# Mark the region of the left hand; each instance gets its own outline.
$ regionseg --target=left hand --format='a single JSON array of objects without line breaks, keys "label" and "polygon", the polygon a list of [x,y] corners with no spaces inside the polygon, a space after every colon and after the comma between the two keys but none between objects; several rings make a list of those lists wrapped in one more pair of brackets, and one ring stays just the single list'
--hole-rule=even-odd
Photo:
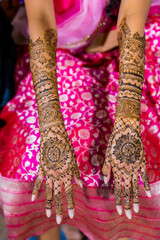
[{"label": "left hand", "polygon": [[114,182],[115,186],[114,187],[116,207],[119,214],[122,215],[122,181],[124,181],[124,204],[125,212],[126,216],[130,219],[132,218],[131,207],[131,198],[133,198],[133,210],[137,213],[139,210],[139,181],[138,176],[140,172],[140,174],[146,191],[146,195],[151,198],[150,187],[147,172],[146,165],[146,161],[143,143],[140,132],[140,122],[136,119],[117,117],[115,120],[114,128],[111,136],[109,140],[108,147],[106,152],[106,156],[102,171],[105,177],[105,183],[109,182],[111,167],[113,172],[114,178]]}]

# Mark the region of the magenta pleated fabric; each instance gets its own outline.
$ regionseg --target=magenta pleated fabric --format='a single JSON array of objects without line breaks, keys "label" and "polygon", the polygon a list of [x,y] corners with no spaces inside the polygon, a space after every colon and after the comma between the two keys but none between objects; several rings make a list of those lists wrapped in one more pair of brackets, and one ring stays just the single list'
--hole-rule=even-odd
[{"label": "magenta pleated fabric", "polygon": [[[71,221],[68,216],[65,197],[63,194],[64,204],[64,212],[63,223],[74,225],[80,229],[87,235],[90,240],[115,240],[121,237],[128,237],[140,240],[156,240],[160,239],[160,6],[156,6],[151,8],[146,25],[146,56],[145,77],[142,100],[141,111],[141,129],[147,160],[147,166],[151,188],[152,198],[150,199],[145,195],[143,187],[140,179],[140,211],[137,215],[133,213],[133,218],[129,221],[124,214],[120,217],[116,212],[114,200],[113,187],[112,181],[107,188],[103,181],[103,176],[100,170],[103,163],[109,137],[112,131],[114,119],[118,87],[118,49],[105,53],[88,54],[84,53],[74,55],[69,51],[61,49],[57,50],[57,77],[61,108],[65,125],[69,136],[73,144],[76,155],[79,168],[85,185],[84,190],[74,185],[74,190],[76,210],[75,218]],[[5,217],[9,239],[13,240],[23,240],[33,235],[39,234],[56,225],[55,216],[55,209],[53,205],[53,215],[49,220],[45,214],[45,181],[36,202],[31,202],[31,194],[35,178],[36,178],[39,159],[39,148],[40,138],[36,102],[29,66],[29,56],[27,52],[22,58],[18,60],[15,76],[17,88],[17,92],[14,98],[6,105],[1,114],[1,118],[5,120],[6,124],[0,131],[0,205]]]}]

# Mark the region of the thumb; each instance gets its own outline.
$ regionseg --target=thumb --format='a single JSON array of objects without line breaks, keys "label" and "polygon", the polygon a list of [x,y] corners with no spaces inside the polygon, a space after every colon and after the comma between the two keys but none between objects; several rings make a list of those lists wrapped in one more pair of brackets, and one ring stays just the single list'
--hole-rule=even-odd
[{"label": "thumb", "polygon": [[110,158],[110,141],[107,148],[105,160],[102,168],[102,172],[104,176],[104,181],[106,185],[108,182],[109,182],[111,173],[111,165],[109,160]]},{"label": "thumb", "polygon": [[79,171],[77,163],[75,163],[74,170],[74,180],[76,184],[82,188],[83,188],[83,182],[80,178],[80,171]]},{"label": "thumb", "polygon": [[102,168],[102,172],[104,176],[104,181],[106,185],[108,182],[109,182],[111,174],[111,166],[108,160],[106,158]]}]

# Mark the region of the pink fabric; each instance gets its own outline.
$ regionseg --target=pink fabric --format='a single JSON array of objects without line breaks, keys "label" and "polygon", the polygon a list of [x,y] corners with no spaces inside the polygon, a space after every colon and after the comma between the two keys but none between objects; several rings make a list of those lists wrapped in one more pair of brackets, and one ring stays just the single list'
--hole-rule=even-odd
[{"label": "pink fabric", "polygon": [[54,0],[55,12],[59,14],[62,14],[72,8],[73,8],[76,2],[75,0],[60,0],[58,1]]},{"label": "pink fabric", "polygon": [[[146,25],[146,58],[145,79],[142,98],[141,119],[141,125],[142,135],[146,152],[149,177],[151,184],[152,199],[148,199],[144,193],[143,187],[140,188],[141,208],[140,213],[135,215],[132,220],[128,220],[123,216],[118,216],[115,209],[113,191],[113,185],[104,189],[103,177],[100,171],[100,167],[103,163],[109,137],[111,133],[114,119],[118,86],[118,51],[117,49],[108,53],[84,54],[73,55],[69,51],[61,50],[57,50],[57,76],[59,93],[62,112],[67,131],[74,147],[78,163],[86,188],[82,190],[75,186],[75,195],[77,212],[74,220],[69,220],[66,208],[66,202],[64,205],[64,223],[72,224],[78,227],[92,240],[116,239],[119,237],[131,237],[135,239],[143,239],[148,240],[159,239],[160,233],[160,163],[159,159],[160,153],[160,60],[160,36],[159,32],[160,24],[160,7],[153,7],[150,12]],[[26,54],[17,64],[16,72],[17,94],[6,106],[1,114],[1,118],[5,120],[7,124],[0,130],[0,170],[1,174],[0,181],[0,198],[5,217],[9,235],[9,239],[24,240],[30,236],[43,232],[51,227],[56,225],[54,213],[51,219],[45,218],[44,203],[44,184],[36,203],[30,201],[33,182],[36,177],[39,160],[39,133],[37,111],[34,91],[29,66],[29,59],[28,54]]]},{"label": "pink fabric", "polygon": [[[63,193],[63,220],[62,224],[69,224],[78,227],[91,240],[116,240],[122,237],[129,237],[135,240],[159,240],[160,232],[160,203],[159,199],[160,195],[159,188],[159,182],[152,184],[152,199],[147,198],[142,188],[140,188],[140,202],[141,206],[139,214],[133,214],[132,220],[128,220],[125,215],[119,216],[116,211],[113,193],[109,188],[94,188],[90,187],[83,190],[77,186],[74,186],[74,190],[76,211],[75,216],[73,220],[69,219],[67,209],[66,200]],[[36,234],[37,235],[42,233],[48,229],[56,226],[55,215],[55,210],[53,207],[53,216],[49,219],[46,217],[44,209],[45,201],[45,187],[44,183],[37,200],[34,203],[30,200],[33,187],[33,182],[11,179],[2,177],[0,180],[0,187],[4,214],[8,230],[9,240],[24,240]]]},{"label": "pink fabric", "polygon": [[[88,36],[89,38],[97,28],[99,22],[103,20],[108,20],[106,19],[106,15],[104,12],[104,8],[106,5],[106,0],[96,1],[98,0],[92,0],[92,5],[91,2],[87,0],[83,0],[69,1],[61,0],[60,2],[56,1],[55,2],[55,6],[56,20],[58,28],[58,46],[61,48],[65,48],[76,49],[83,46],[87,44],[88,40]],[[103,24],[99,27],[101,28],[104,27]]]}]

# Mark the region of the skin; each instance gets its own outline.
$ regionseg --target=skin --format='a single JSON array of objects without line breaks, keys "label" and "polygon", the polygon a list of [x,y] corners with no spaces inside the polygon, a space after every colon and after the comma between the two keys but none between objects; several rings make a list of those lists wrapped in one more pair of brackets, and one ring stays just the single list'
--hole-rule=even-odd
[{"label": "skin", "polygon": [[[122,195],[124,198],[124,207],[127,218],[131,219],[132,215],[131,210],[131,200],[133,200],[133,210],[137,213],[139,210],[139,182],[138,177],[140,173],[148,197],[151,197],[146,165],[146,160],[140,130],[140,105],[143,86],[145,57],[145,48],[144,27],[151,1],[145,1],[145,7],[143,0],[137,1],[127,0],[123,0],[120,7],[118,22],[118,41],[120,53],[119,78],[119,86],[117,104],[116,113],[113,131],[110,137],[106,153],[106,158],[103,166],[102,171],[105,176],[105,182],[107,183],[110,178],[110,172],[112,168],[114,177],[115,187],[115,201],[117,210],[120,215],[122,214]],[[124,186],[122,188],[122,181]]]},{"label": "skin", "polygon": [[[73,192],[71,183],[73,178],[75,177],[75,181],[81,185],[78,181],[79,175],[73,148],[69,139],[62,120],[60,116],[57,121],[46,126],[40,113],[43,115],[41,105],[39,100],[39,104],[37,104],[40,123],[41,139],[41,154],[40,165],[37,179],[36,180],[34,189],[32,199],[35,200],[44,177],[46,175],[46,209],[49,217],[51,214],[52,192],[57,200],[55,203],[57,216],[60,216],[62,221],[61,187],[64,183],[66,190],[66,195],[68,202],[68,209],[74,210]],[[48,29],[56,31],[57,29],[55,19],[53,0],[46,0],[44,5],[44,0],[27,0],[25,1],[29,25],[30,38],[34,44],[38,38],[44,40],[45,33]],[[144,0],[122,0],[118,18],[118,32],[120,32],[122,20],[126,18],[127,23],[130,29],[132,34],[138,32],[142,37],[144,33],[144,26],[150,5],[151,1],[149,0],[145,0],[145,7],[144,4]],[[64,164],[66,165],[61,172],[58,169],[60,165],[58,163],[58,168],[54,163],[54,167],[50,165],[53,160],[46,160],[44,156],[51,154],[50,147],[56,137],[68,146],[68,150],[66,154],[69,154],[69,162]],[[130,116],[120,116],[117,109],[116,118],[120,117],[127,134],[132,137],[134,130],[136,132],[140,149],[140,155],[141,159],[137,165],[137,172],[142,163],[144,168],[145,168],[143,145],[140,134],[139,125],[139,118],[135,118],[129,119],[131,123],[126,122]],[[117,127],[120,132],[120,128],[115,123],[115,129],[113,130],[112,139],[109,143],[105,163],[103,168],[103,172],[106,177],[107,181],[109,180],[111,167],[114,168],[115,173],[120,175],[120,179],[124,178],[124,174],[117,168],[118,164],[111,166],[111,161],[108,161],[108,157],[114,150],[118,140]],[[125,192],[127,209],[130,208],[130,199],[128,202],[128,192],[130,194],[130,173],[127,167],[126,184],[128,183],[128,187]],[[53,231],[48,230],[44,236],[44,234],[40,236],[40,240],[48,240],[53,239],[53,232],[60,233],[58,228]],[[109,41],[105,40],[103,47],[98,51],[109,49],[114,47],[118,44],[114,42],[113,46],[109,46]],[[57,103],[58,101],[58,95],[55,90],[53,94],[56,96]],[[117,206],[121,206],[121,200],[115,200],[118,201]],[[34,86],[37,80],[36,77],[33,77]],[[38,90],[35,89],[37,100],[38,98]],[[60,108],[56,107],[57,111],[60,113]],[[120,183],[115,180],[115,186]],[[126,167],[122,164],[121,169]],[[58,235],[54,238],[58,240]],[[32,10],[36,8],[36,12]],[[114,36],[117,34],[114,31]],[[32,46],[32,50],[34,50],[33,45]],[[122,188],[115,188],[120,190]],[[137,194],[136,199],[138,203]],[[120,135],[119,138],[123,138]],[[136,192],[138,187],[136,186]],[[116,159],[117,152],[115,156]],[[46,51],[48,55],[47,49]]]},{"label": "skin", "polygon": [[[62,187],[64,186],[67,203],[69,217],[73,219],[75,210],[74,207],[74,201],[72,179],[82,188],[82,182],[80,179],[80,173],[76,161],[76,156],[71,142],[66,131],[61,112],[57,86],[56,69],[56,58],[57,36],[57,30],[55,21],[53,1],[49,0],[45,1],[39,0],[27,0],[25,1],[29,25],[30,38],[30,42],[29,46],[30,50],[30,65],[36,98],[37,104],[39,122],[40,136],[40,161],[38,174],[34,186],[32,196],[32,202],[36,199],[44,178],[46,179],[46,186],[45,195],[46,201],[45,205],[47,218],[52,216],[52,203],[54,198],[54,202],[56,213],[56,218],[57,224],[61,223],[63,217],[62,198]],[[48,239],[52,238],[51,237],[50,233],[48,233]],[[42,234],[41,239],[46,239]],[[32,11],[32,9],[36,9],[36,11]]]}]

